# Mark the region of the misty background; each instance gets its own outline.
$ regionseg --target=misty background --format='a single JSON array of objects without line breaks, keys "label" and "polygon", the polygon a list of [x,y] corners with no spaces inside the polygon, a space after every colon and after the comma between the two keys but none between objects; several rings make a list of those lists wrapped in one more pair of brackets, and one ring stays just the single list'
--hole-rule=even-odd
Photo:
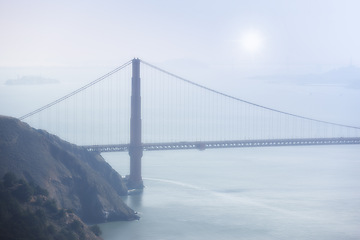
[{"label": "misty background", "polygon": [[[360,47],[359,16],[360,1],[354,0],[219,0],[209,1],[199,0],[167,1],[163,0],[145,1],[86,1],[0,0],[0,115],[20,117],[81,87],[136,57],[191,81],[253,103],[311,118],[360,127]],[[140,221],[108,223],[101,225],[104,239],[201,239],[358,239],[360,213],[359,148],[355,145],[340,146],[318,146],[275,148],[226,149],[199,151],[163,151],[145,152],[143,159],[143,176],[146,187],[143,194],[125,197],[124,201],[142,216]],[[129,173],[128,153],[107,153],[102,155],[111,166],[123,176]]]},{"label": "misty background", "polygon": [[[133,58],[137,57],[190,80],[240,98],[277,109],[324,120],[359,126],[360,112],[356,106],[359,101],[360,63],[360,33],[356,30],[360,21],[358,13],[360,3],[354,0],[340,1],[196,1],[93,1],[89,2],[81,1],[6,1],[0,0],[0,88],[0,114],[19,117],[97,78]],[[24,79],[30,79],[29,84],[24,84]]]}]

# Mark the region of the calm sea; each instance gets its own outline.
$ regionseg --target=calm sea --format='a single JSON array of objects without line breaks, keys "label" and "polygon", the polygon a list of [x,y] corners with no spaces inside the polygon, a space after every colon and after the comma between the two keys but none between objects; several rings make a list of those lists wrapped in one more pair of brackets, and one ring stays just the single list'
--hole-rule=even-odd
[{"label": "calm sea", "polygon": [[[105,240],[126,239],[134,240],[165,239],[173,240],[188,239],[237,239],[276,239],[333,240],[346,239],[360,239],[360,146],[315,146],[229,149],[198,151],[194,150],[145,152],[143,159],[143,175],[145,187],[143,194],[124,197],[124,201],[131,207],[138,212],[141,217],[140,221],[104,223],[100,225]],[[106,153],[104,157],[120,174],[125,175],[129,173],[129,159],[127,153]]]},{"label": "calm sea", "polygon": [[[104,240],[127,239],[131,240],[192,239],[237,239],[277,239],[335,240],[360,239],[360,146],[304,146],[302,147],[284,147],[210,150],[202,151],[191,150],[173,151],[145,152],[143,159],[143,179],[146,187],[142,195],[127,196],[123,200],[141,215],[140,221],[107,223],[101,225]],[[230,86],[225,92],[256,103],[299,114],[334,122],[358,126],[360,113],[359,109],[360,95],[359,88],[347,86],[341,79],[340,85],[309,85],[294,81],[279,81],[256,79],[242,79],[226,86]],[[88,83],[89,79],[94,79],[113,69],[92,68],[0,68],[0,114],[12,116],[21,116],[58,98]],[[102,156],[122,175],[129,174],[129,158],[127,153],[109,153]],[[59,80],[60,84],[24,85],[6,85],[5,80],[18,79],[24,76],[40,76]]]}]

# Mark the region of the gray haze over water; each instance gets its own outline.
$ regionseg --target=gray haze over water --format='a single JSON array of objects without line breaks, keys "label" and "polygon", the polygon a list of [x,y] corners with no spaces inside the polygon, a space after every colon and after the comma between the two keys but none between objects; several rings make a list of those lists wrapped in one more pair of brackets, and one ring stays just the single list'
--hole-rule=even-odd
[{"label": "gray haze over water", "polygon": [[[123,199],[140,214],[141,220],[133,222],[116,222],[101,224],[104,240],[127,239],[235,239],[280,239],[319,240],[360,239],[360,171],[359,146],[316,146],[314,147],[282,147],[188,151],[145,152],[143,159],[143,173],[145,188],[142,195],[131,195]],[[107,153],[103,155],[112,166],[123,175],[127,175],[129,166],[127,153]]]},{"label": "gray haze over water", "polygon": [[[187,78],[192,81],[244,100],[276,109],[312,118],[349,125],[360,126],[360,108],[356,107],[360,99],[360,68],[354,67],[335,68],[324,73],[310,74],[270,75],[260,75],[254,74],[247,77],[233,73],[232,77],[224,79],[219,72],[214,76],[199,76],[191,67],[187,68],[181,65],[168,67],[164,64],[165,70],[176,68],[175,74],[184,77],[191,75]],[[113,69],[112,67],[93,68],[45,67],[30,67],[26,68],[0,68],[0,114],[19,117],[47,104],[73,91],[102,76]],[[31,83],[11,85],[6,83],[10,80],[25,79],[30,75]],[[44,79],[53,79],[54,82],[44,83],[40,81]],[[206,75],[206,69],[201,69]],[[230,79],[239,79],[234,82]],[[38,81],[35,80],[38,75]]]},{"label": "gray haze over water", "polygon": [[[135,57],[139,58],[189,80],[238,98],[279,110],[321,120],[360,127],[360,47],[359,15],[360,1],[350,0],[237,1],[233,0],[211,1],[113,1],[12,1],[0,0],[0,114],[20,117],[85,85]],[[145,152],[143,174],[146,187],[143,194],[123,199],[141,215],[140,221],[101,224],[104,239],[322,239],[360,239],[360,217],[359,146],[318,146],[311,147],[267,148],[195,151]],[[123,175],[128,174],[128,154],[104,154],[105,159]],[[9,80],[18,84],[9,86]]]}]

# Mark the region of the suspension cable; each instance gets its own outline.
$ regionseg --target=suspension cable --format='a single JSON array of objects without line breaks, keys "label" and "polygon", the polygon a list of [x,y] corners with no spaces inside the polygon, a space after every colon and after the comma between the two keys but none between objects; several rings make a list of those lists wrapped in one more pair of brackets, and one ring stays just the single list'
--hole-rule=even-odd
[{"label": "suspension cable", "polygon": [[332,125],[337,126],[351,128],[356,129],[360,129],[360,127],[353,126],[336,123],[320,120],[307,117],[294,114],[267,107],[262,105],[257,104],[226,94],[215,90],[196,83],[189,80],[181,77],[162,69],[142,60],[140,60],[142,63],[151,67],[168,75],[183,81],[200,88],[204,89],[231,99],[245,103],[251,105],[268,110],[286,115],[303,119]]},{"label": "suspension cable", "polygon": [[129,61],[124,64],[108,73],[99,78],[80,88],[58,99],[48,104],[29,113],[20,117],[19,116],[19,120],[22,120],[31,116],[48,108],[70,97],[90,87],[112,75],[117,72],[129,65],[133,61]]}]

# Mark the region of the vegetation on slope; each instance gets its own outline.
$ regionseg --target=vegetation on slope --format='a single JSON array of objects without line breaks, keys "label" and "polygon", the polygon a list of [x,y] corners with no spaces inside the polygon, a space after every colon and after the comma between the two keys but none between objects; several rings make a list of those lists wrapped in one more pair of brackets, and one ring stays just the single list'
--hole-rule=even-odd
[{"label": "vegetation on slope", "polygon": [[59,207],[67,209],[72,209],[76,215],[80,217],[84,222],[91,223],[97,223],[109,221],[124,220],[133,220],[138,218],[135,212],[127,206],[119,196],[127,194],[127,188],[121,176],[102,158],[100,154],[93,152],[89,152],[84,148],[75,145],[60,139],[60,138],[45,131],[32,128],[29,125],[14,118],[4,116],[0,116],[0,179],[6,172],[13,172],[19,178],[25,179],[26,181],[35,183],[48,191],[51,198],[55,199]]},{"label": "vegetation on slope", "polygon": [[102,239],[95,235],[101,234],[100,229],[96,225],[92,227],[93,232],[70,210],[58,209],[55,200],[49,198],[47,191],[34,184],[27,182],[21,179],[17,179],[13,173],[6,173],[0,183],[0,239],[22,239],[51,240],[94,239]]}]

